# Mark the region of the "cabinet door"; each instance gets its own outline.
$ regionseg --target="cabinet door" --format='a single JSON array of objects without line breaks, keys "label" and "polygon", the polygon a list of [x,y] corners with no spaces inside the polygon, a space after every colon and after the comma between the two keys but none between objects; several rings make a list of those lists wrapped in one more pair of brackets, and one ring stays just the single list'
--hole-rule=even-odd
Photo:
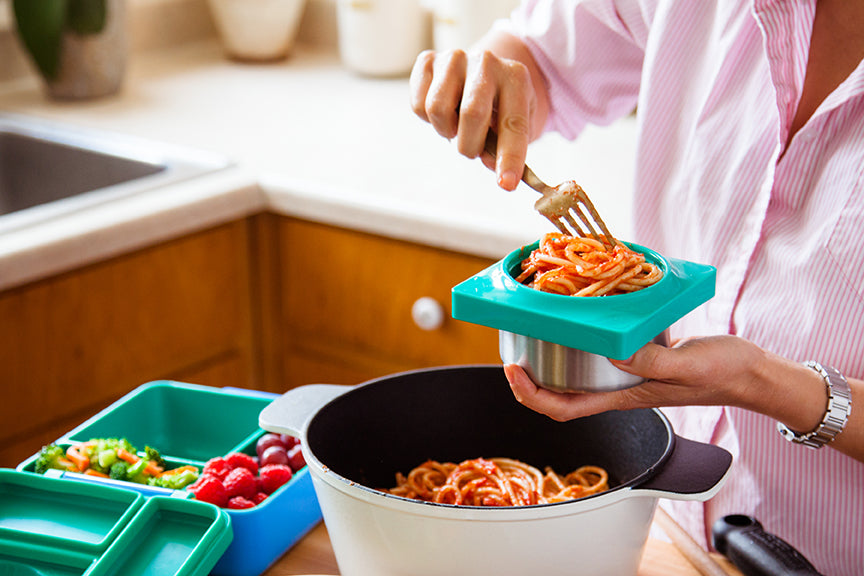
[{"label": "cabinet door", "polygon": [[[280,249],[281,323],[284,328],[282,373],[288,386],[317,381],[349,382],[406,369],[452,364],[499,363],[497,331],[452,319],[450,311],[450,291],[453,286],[492,264],[490,260],[376,236],[288,218],[283,218],[276,234]],[[412,307],[419,298],[428,298],[440,305],[442,324],[434,329],[421,329],[412,318]]]},{"label": "cabinet door", "polygon": [[248,257],[247,222],[239,221],[0,294],[0,386],[4,399],[0,404],[0,464],[13,467],[20,460],[140,384],[162,378],[201,377],[209,381],[195,382],[217,386],[253,386]]}]

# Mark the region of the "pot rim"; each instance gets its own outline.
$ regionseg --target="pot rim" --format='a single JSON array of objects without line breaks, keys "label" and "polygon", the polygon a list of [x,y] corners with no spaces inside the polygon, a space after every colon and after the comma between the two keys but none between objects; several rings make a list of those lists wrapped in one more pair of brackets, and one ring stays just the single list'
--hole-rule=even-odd
[{"label": "pot rim", "polygon": [[393,506],[402,507],[408,506],[408,510],[425,510],[434,516],[433,509],[444,510],[443,514],[451,514],[453,510],[465,511],[471,510],[483,515],[505,515],[505,511],[535,511],[543,509],[557,509],[566,506],[578,505],[586,510],[602,507],[629,496],[632,491],[652,478],[664,467],[675,447],[677,437],[667,417],[657,408],[648,409],[659,419],[666,432],[666,444],[660,457],[640,474],[603,492],[572,500],[523,506],[480,506],[448,504],[423,501],[390,494],[347,478],[332,470],[319,459],[309,446],[307,434],[313,422],[327,406],[344,399],[368,386],[402,376],[433,371],[448,371],[478,368],[497,368],[501,365],[487,364],[436,367],[411,370],[379,377],[353,386],[337,385],[313,385],[328,387],[332,393],[325,402],[321,403],[315,411],[307,417],[299,432],[307,465],[314,464],[311,471],[329,484],[350,494],[359,496],[358,489],[364,493],[364,499],[376,503],[394,503]]}]

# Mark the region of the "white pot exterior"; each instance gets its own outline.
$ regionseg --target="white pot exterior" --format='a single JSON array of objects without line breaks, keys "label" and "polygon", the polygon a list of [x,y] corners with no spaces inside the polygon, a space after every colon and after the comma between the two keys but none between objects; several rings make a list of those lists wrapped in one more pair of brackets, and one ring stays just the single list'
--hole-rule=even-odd
[{"label": "white pot exterior", "polygon": [[516,509],[458,509],[408,502],[376,494],[357,486],[352,486],[315,465],[310,469],[315,489],[342,576],[452,576],[456,574],[494,574],[498,576],[524,576],[529,573],[550,576],[572,576],[575,572],[597,576],[631,576],[636,574],[647,539],[657,499],[623,490],[601,498],[552,506]]},{"label": "white pot exterior", "polygon": [[310,448],[309,430],[321,408],[351,389],[336,385],[307,385],[288,391],[261,412],[258,423],[263,429],[299,437],[342,576],[449,576],[469,574],[568,576],[579,573],[594,576],[636,576],[659,498],[703,501],[713,497],[723,484],[731,463],[731,454],[705,476],[690,473],[688,466],[697,465],[698,458],[717,458],[719,449],[713,446],[706,457],[705,446],[677,437],[675,449],[651,480],[630,486],[620,486],[602,494],[557,504],[525,507],[492,508],[434,505],[391,496],[353,482],[330,470]]}]

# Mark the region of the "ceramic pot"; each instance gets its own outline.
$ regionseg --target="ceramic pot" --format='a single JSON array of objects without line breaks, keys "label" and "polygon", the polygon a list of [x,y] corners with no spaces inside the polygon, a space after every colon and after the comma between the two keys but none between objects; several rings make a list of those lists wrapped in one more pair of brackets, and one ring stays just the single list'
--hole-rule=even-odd
[{"label": "ceramic pot", "polygon": [[[258,420],[262,429],[299,436],[341,573],[345,576],[446,576],[472,574],[568,576],[577,573],[598,576],[634,576],[637,572],[658,499],[707,500],[720,488],[731,464],[731,454],[716,446],[690,441],[675,435],[667,419],[657,410],[610,412],[567,422],[556,422],[519,404],[512,396],[501,366],[463,366],[415,371],[381,378],[353,387],[311,384],[290,390],[263,410]],[[609,491],[567,502],[520,507],[476,507],[429,503],[394,496],[375,489],[395,486],[395,472],[406,473],[428,459],[457,462],[473,457],[511,457],[564,473],[584,464],[602,465],[610,475]]]}]

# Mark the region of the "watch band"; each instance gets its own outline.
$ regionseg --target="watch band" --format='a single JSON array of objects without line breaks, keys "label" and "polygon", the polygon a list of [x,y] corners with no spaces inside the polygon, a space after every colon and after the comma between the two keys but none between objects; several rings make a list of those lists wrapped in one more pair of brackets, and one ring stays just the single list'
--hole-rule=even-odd
[{"label": "watch band", "polygon": [[851,392],[847,380],[839,371],[832,367],[823,365],[814,361],[808,361],[803,364],[821,375],[827,387],[828,399],[825,413],[821,422],[815,429],[808,433],[800,434],[793,431],[783,424],[778,422],[777,429],[783,437],[794,443],[802,444],[810,448],[817,449],[833,441],[845,426],[851,411]]}]

